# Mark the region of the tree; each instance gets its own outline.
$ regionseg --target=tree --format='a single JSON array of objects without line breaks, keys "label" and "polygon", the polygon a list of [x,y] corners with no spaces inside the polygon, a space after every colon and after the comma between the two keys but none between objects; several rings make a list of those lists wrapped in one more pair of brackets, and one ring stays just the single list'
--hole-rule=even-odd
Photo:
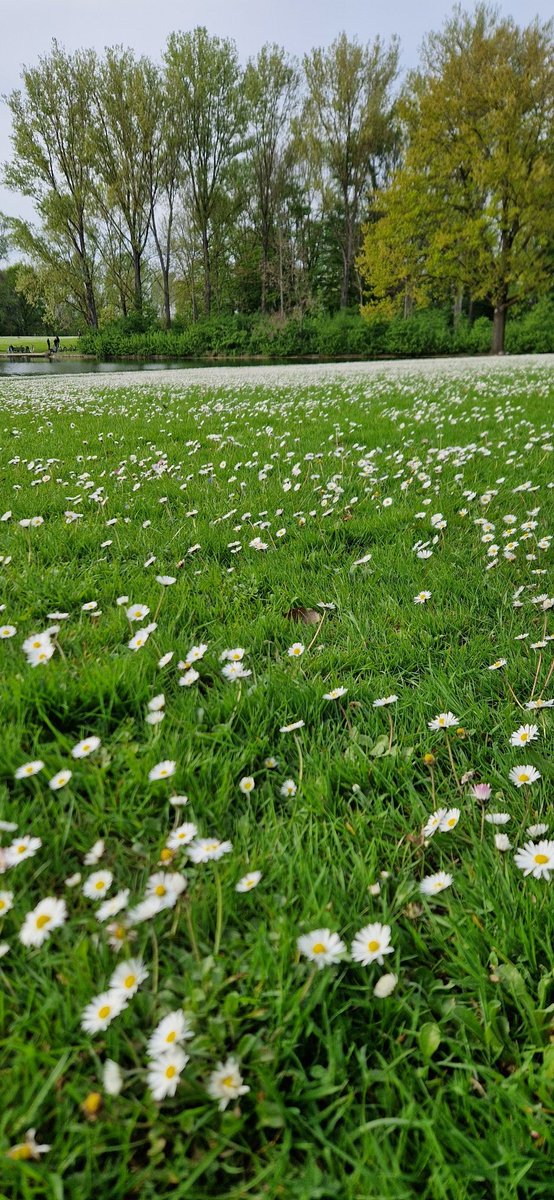
[{"label": "tree", "polygon": [[36,275],[30,268],[22,264],[14,264],[0,271],[0,334],[9,335],[36,335],[44,332],[44,305]]},{"label": "tree", "polygon": [[[440,33],[429,36],[424,46],[421,69],[411,77],[403,108],[407,140],[406,158],[390,192],[383,197],[389,226],[367,231],[361,267],[370,286],[377,282],[381,294],[399,287],[398,261],[418,239],[422,261],[414,266],[414,277],[425,293],[438,285],[456,292],[463,286],[475,300],[485,300],[493,307],[492,353],[503,352],[506,316],[511,307],[550,288],[554,261],[554,49],[551,24],[534,23],[523,29],[482,5],[470,16],[458,10]],[[403,225],[394,221],[406,195],[412,198]],[[378,244],[382,259],[380,274],[375,268]]]},{"label": "tree", "polygon": [[336,231],[343,264],[340,297],[341,308],[348,306],[354,265],[359,243],[362,208],[383,181],[396,139],[392,90],[398,72],[398,45],[395,38],[387,48],[378,39],[364,47],[356,41],[349,41],[343,32],[327,50],[317,48],[303,58],[307,92],[299,135],[308,156],[321,173],[321,189],[325,207],[332,210],[340,202],[340,218]]},{"label": "tree", "polygon": [[245,71],[244,92],[248,106],[249,122],[248,164],[253,175],[255,195],[254,218],[259,230],[261,250],[260,272],[261,282],[261,311],[266,312],[270,253],[274,230],[276,209],[284,187],[286,143],[290,135],[290,124],[297,102],[299,76],[297,68],[287,57],[283,49],[275,45],[265,45],[255,59],[249,62]]},{"label": "tree", "polygon": [[150,230],[153,208],[158,193],[160,168],[163,156],[161,143],[163,100],[158,69],[147,57],[136,59],[132,51],[109,49],[96,77],[94,96],[94,157],[96,197],[106,224],[112,227],[123,244],[128,249],[133,265],[135,310],[140,313],[143,306],[143,258]]},{"label": "tree", "polygon": [[242,75],[234,41],[209,36],[205,28],[199,27],[192,33],[170,35],[165,54],[166,77],[174,108],[174,119],[180,130],[183,157],[191,193],[193,216],[201,238],[204,270],[204,305],[206,316],[211,312],[212,290],[210,251],[211,222],[218,202],[218,193],[224,188],[230,166],[242,149],[246,124],[246,112],[242,84]]},{"label": "tree", "polygon": [[52,244],[59,244],[65,259],[70,259],[72,266],[72,285],[78,305],[90,327],[97,328],[98,321],[94,285],[96,246],[90,129],[90,115],[97,62],[93,51],[81,51],[69,56],[54,41],[50,55],[40,57],[38,67],[23,69],[23,89],[12,93],[6,99],[12,118],[13,161],[4,167],[4,178],[8,187],[32,198],[43,225],[43,238],[34,234],[29,223],[18,221],[12,224],[16,244],[25,251],[32,242],[36,258],[48,267],[51,263]]}]

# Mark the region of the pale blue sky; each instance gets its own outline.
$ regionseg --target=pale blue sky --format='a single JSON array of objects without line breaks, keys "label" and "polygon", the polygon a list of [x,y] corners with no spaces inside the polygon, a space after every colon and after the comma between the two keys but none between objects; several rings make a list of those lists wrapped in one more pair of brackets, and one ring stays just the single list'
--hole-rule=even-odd
[{"label": "pale blue sky", "polygon": [[[275,41],[299,57],[313,45],[326,45],[343,30],[365,42],[379,34],[387,39],[395,32],[401,38],[402,68],[415,66],[422,38],[428,30],[440,27],[453,8],[446,0],[429,0],[423,5],[410,0],[390,0],[385,4],[369,0],[292,0],[192,0],[182,3],[175,0],[38,0],[23,0],[15,4],[0,3],[0,91],[5,94],[18,86],[21,63],[32,64],[39,55],[48,51],[53,36],[70,51],[82,46],[102,47],[121,43],[132,46],[136,51],[158,57],[170,31],[187,30],[203,23],[211,33],[234,38],[243,61],[253,54],[267,41]],[[499,9],[524,24],[536,15],[547,20],[553,13],[552,0],[500,0]],[[0,186],[0,210],[11,215],[30,215],[30,205]],[[10,121],[4,104],[0,106],[0,163],[10,157]]]}]

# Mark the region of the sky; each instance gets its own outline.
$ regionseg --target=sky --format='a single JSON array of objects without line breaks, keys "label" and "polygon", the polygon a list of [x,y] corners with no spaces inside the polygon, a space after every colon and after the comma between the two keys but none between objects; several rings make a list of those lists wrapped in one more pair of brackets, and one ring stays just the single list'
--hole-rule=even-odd
[{"label": "sky", "polygon": [[[0,0],[0,94],[7,94],[19,86],[21,65],[33,65],[40,55],[47,53],[54,37],[69,51],[90,46],[101,52],[105,46],[123,44],[158,60],[169,32],[205,25],[211,34],[234,38],[242,61],[255,54],[265,42],[277,42],[299,58],[313,46],[326,46],[342,31],[365,42],[379,35],[387,41],[395,32],[400,37],[402,69],[407,70],[417,64],[418,51],[425,33],[441,26],[454,7],[445,0],[429,0],[423,5],[410,0],[390,0],[385,4],[370,0],[226,0],[92,0],[24,0],[12,5]],[[499,0],[498,9],[524,25],[536,15],[546,21],[552,14],[552,0]],[[5,189],[0,182],[0,213],[29,218],[32,214],[31,202]],[[4,163],[11,154],[9,114],[5,104],[0,102],[0,163]]]}]

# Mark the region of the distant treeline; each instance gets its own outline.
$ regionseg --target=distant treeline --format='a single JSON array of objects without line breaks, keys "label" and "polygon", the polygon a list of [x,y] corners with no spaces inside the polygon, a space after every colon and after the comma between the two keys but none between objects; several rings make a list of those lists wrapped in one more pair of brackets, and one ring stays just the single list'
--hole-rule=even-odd
[{"label": "distant treeline", "polygon": [[[341,357],[419,356],[457,354],[485,354],[491,349],[492,318],[480,317],[471,322],[463,315],[455,323],[449,310],[425,309],[406,317],[399,315],[389,319],[377,315],[369,322],[358,313],[344,311],[329,315],[281,318],[250,315],[203,318],[183,328],[177,317],[172,330],[156,329],[141,331],[133,330],[134,318],[119,322],[100,331],[89,331],[80,338],[79,350],[106,360],[122,357],[179,359],[208,357],[233,358]],[[541,300],[524,314],[508,319],[505,351],[510,354],[527,353],[554,353],[554,300]]]},{"label": "distant treeline", "polygon": [[432,328],[434,319],[413,316],[425,308],[452,310],[451,338],[460,338],[480,309],[492,318],[491,347],[503,349],[507,317],[512,308],[531,305],[551,288],[554,253],[554,62],[552,26],[536,22],[523,29],[482,5],[469,15],[460,10],[425,41],[418,69],[400,81],[398,39],[361,44],[341,34],[329,47],[311,50],[299,64],[277,45],[267,45],[244,66],[232,41],[209,35],[205,28],[170,35],[160,64],[122,48],[68,54],[57,43],[35,66],[23,68],[21,89],[7,97],[12,119],[13,154],[3,173],[8,186],[34,200],[37,224],[19,219],[7,222],[8,239],[26,258],[17,286],[32,304],[42,303],[55,327],[96,330],[137,313],[147,326],[197,323],[211,315],[243,317],[278,314],[277,323],[250,322],[249,342],[273,332],[270,341],[316,337],[314,315],[359,307],[369,323],[366,341],[395,335],[397,315],[419,328]]}]

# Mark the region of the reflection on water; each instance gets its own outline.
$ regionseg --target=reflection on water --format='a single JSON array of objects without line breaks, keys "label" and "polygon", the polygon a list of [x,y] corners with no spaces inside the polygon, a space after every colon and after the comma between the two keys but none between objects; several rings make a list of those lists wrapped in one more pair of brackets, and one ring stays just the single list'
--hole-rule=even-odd
[{"label": "reflection on water", "polygon": [[[0,360],[0,376],[73,375],[87,373],[99,374],[130,371],[143,372],[158,370],[191,369],[211,367],[231,367],[279,365],[288,360],[267,359],[173,360],[149,362],[143,361],[132,361],[100,362],[93,360],[44,360],[35,361],[14,361]],[[297,359],[296,361],[314,361]]]}]

